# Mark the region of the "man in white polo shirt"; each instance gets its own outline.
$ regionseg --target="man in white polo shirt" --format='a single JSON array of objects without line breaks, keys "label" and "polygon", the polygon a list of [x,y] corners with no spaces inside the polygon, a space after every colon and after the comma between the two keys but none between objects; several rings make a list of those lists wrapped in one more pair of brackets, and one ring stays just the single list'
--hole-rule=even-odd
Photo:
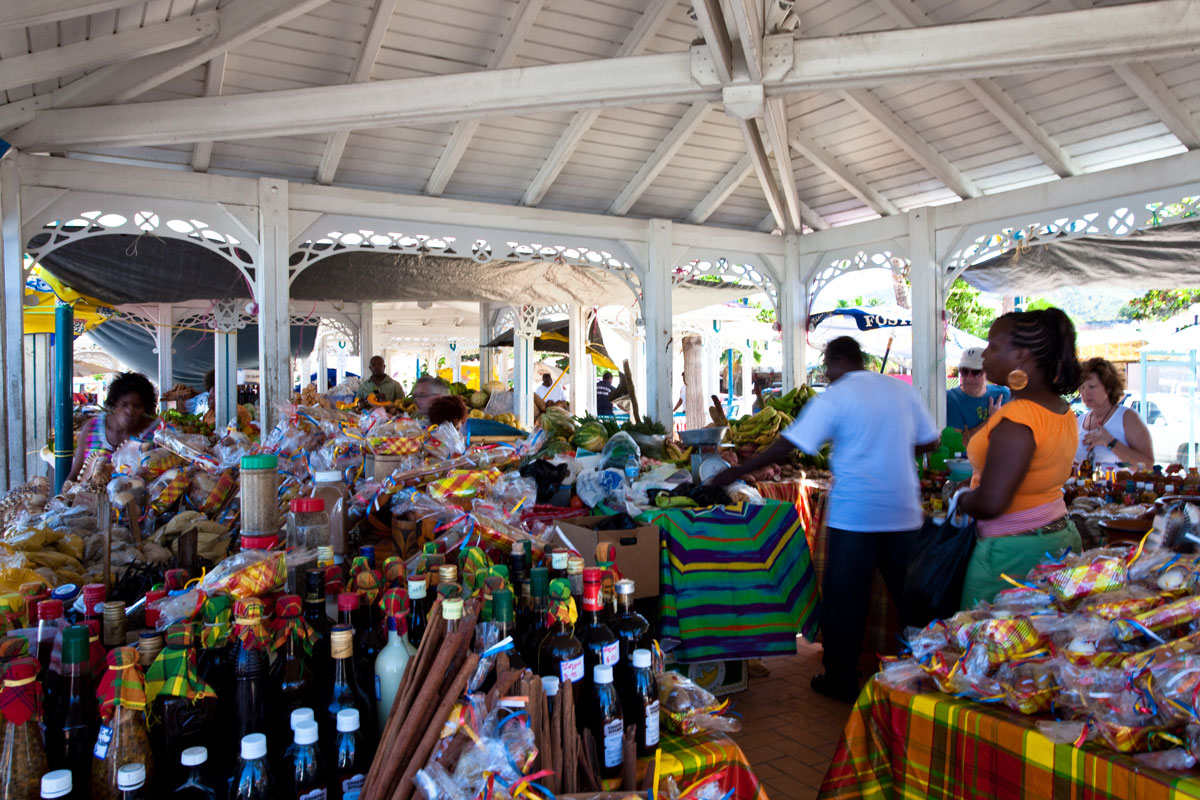
[{"label": "man in white polo shirt", "polygon": [[829,500],[828,545],[821,603],[824,674],[812,678],[813,690],[850,703],[858,696],[860,674],[857,668],[867,616],[871,577],[878,567],[899,610],[902,626],[905,618],[901,597],[912,546],[923,522],[915,457],[938,447],[939,433],[915,391],[901,380],[865,370],[863,353],[853,337],[840,337],[828,343],[823,360],[830,388],[807,403],[799,417],[784,431],[781,438],[756,457],[713,478],[713,484],[724,485],[767,464],[785,459],[794,448],[815,455],[825,443],[832,443],[831,465],[834,481]]}]

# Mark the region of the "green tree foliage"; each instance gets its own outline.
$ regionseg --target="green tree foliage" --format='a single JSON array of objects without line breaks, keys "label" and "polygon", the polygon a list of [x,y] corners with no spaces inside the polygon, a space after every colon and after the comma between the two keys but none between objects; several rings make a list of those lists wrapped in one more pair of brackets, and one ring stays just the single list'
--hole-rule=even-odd
[{"label": "green tree foliage", "polygon": [[1129,300],[1119,312],[1121,318],[1137,320],[1162,320],[1167,319],[1195,304],[1200,302],[1200,289],[1172,289],[1168,290],[1151,290],[1140,296]]},{"label": "green tree foliage", "polygon": [[980,291],[959,278],[953,283],[946,295],[946,311],[950,324],[959,329],[981,338],[986,338],[989,328],[997,316],[997,311],[980,300]]}]

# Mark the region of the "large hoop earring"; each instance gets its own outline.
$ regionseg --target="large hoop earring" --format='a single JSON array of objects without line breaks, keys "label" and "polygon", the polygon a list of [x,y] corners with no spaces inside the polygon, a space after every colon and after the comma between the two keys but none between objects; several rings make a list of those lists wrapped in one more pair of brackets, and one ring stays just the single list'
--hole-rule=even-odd
[{"label": "large hoop earring", "polygon": [[1011,390],[1018,391],[1023,390],[1028,384],[1028,375],[1025,371],[1018,368],[1009,372],[1007,378],[1007,385]]}]

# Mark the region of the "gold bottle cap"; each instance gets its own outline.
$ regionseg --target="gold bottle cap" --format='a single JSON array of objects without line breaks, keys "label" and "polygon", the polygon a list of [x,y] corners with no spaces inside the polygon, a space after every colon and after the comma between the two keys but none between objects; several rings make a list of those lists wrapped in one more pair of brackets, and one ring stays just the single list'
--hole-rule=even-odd
[{"label": "gold bottle cap", "polygon": [[453,564],[446,564],[438,567],[439,583],[457,583],[457,567]]},{"label": "gold bottle cap", "polygon": [[569,575],[582,574],[585,567],[585,561],[583,557],[579,556],[569,556],[567,564],[567,571]]},{"label": "gold bottle cap", "polygon": [[334,627],[331,631],[330,642],[331,640],[331,654],[333,658],[348,658],[352,656],[353,650],[353,629],[348,626],[340,625]]}]

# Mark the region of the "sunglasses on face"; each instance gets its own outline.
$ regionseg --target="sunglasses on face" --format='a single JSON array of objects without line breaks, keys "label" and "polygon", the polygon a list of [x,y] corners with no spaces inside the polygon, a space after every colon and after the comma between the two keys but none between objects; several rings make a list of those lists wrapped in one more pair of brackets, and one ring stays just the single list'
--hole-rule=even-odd
[{"label": "sunglasses on face", "polygon": [[984,375],[984,370],[980,369],[960,368],[960,375],[969,377],[980,376]]}]

